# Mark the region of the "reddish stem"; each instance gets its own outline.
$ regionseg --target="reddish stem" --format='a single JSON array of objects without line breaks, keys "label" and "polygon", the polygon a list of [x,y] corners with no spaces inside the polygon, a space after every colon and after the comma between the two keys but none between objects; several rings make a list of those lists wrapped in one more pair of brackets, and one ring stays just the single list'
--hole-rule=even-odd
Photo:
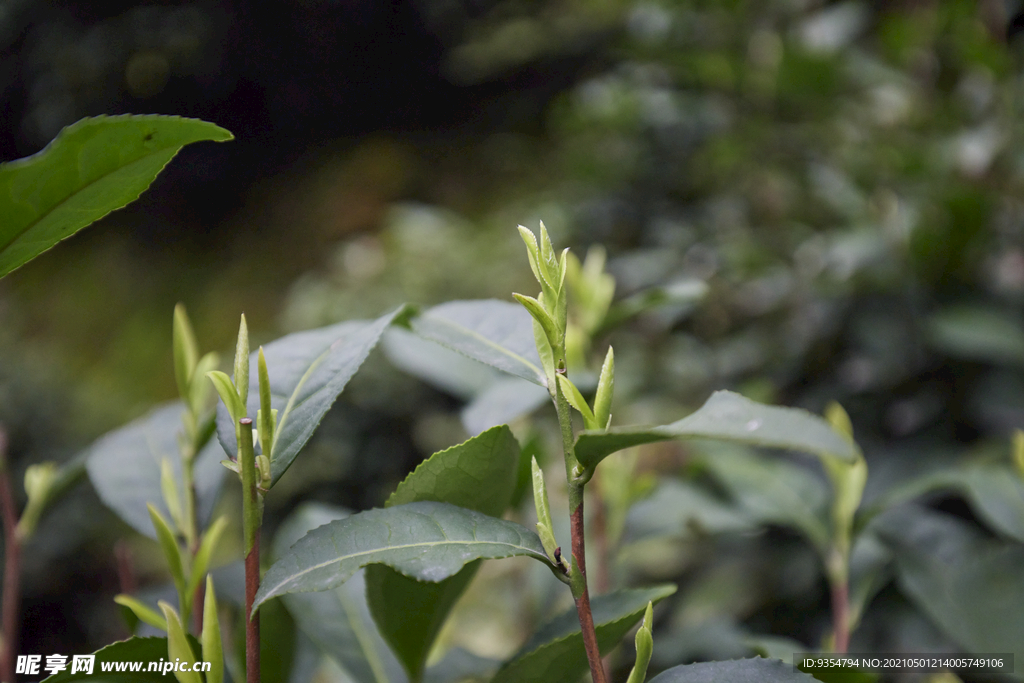
[{"label": "reddish stem", "polygon": [[839,580],[832,583],[831,588],[833,620],[834,645],[833,649],[835,653],[842,654],[847,652],[849,641],[849,607],[848,584],[847,580]]},{"label": "reddish stem", "polygon": [[584,508],[581,495],[579,503],[571,515],[572,557],[582,577],[582,584],[583,588],[575,602],[588,661],[594,683],[608,683],[601,657],[597,640],[586,581],[584,526]]},{"label": "reddish stem", "polygon": [[114,553],[120,593],[128,595],[132,595],[136,592],[137,584],[135,578],[134,565],[131,550],[127,543],[122,540],[118,540],[114,546]]},{"label": "reddish stem", "polygon": [[260,677],[260,622],[258,613],[254,619],[252,614],[255,597],[260,585],[259,546],[260,536],[257,528],[253,546],[245,559],[246,600],[246,661],[247,683],[259,683]]},{"label": "reddish stem", "polygon": [[21,544],[17,528],[18,521],[6,459],[6,449],[7,443],[5,433],[0,428],[0,510],[4,531],[4,556],[5,554],[2,605],[2,628],[3,642],[0,648],[0,678],[6,682],[15,683],[15,660],[19,645],[20,560]]},{"label": "reddish stem", "polygon": [[192,617],[193,623],[193,632],[197,637],[202,633],[203,627],[203,615],[205,599],[205,582],[201,581],[197,587],[193,597]]}]

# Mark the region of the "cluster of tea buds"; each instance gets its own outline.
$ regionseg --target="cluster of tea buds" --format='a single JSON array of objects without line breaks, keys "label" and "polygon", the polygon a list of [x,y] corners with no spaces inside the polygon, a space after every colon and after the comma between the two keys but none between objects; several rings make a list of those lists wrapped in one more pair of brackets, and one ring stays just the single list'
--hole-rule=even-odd
[{"label": "cluster of tea buds", "polygon": [[[269,375],[263,349],[259,348],[257,362],[260,407],[257,411],[255,430],[252,419],[247,417],[247,403],[249,391],[249,344],[246,320],[243,313],[241,317],[234,362],[234,376],[230,377],[222,371],[209,371],[207,375],[221,398],[235,427],[240,455],[244,451],[253,452],[257,489],[265,494],[272,484],[271,464],[274,440],[278,418],[278,410],[271,407],[271,399]],[[224,460],[221,464],[243,477],[242,470],[238,460]],[[259,443],[260,453],[255,455],[254,448]],[[243,439],[250,443],[248,447],[242,443]]]},{"label": "cluster of tea buds", "polygon": [[534,319],[534,331],[538,349],[548,382],[548,390],[554,398],[557,390],[555,377],[558,371],[565,372],[565,340],[567,321],[567,288],[565,284],[568,248],[556,257],[551,241],[545,226],[540,223],[540,240],[527,228],[519,225],[519,230],[527,249],[530,267],[542,290],[537,298],[515,293],[514,298],[522,304]]}]

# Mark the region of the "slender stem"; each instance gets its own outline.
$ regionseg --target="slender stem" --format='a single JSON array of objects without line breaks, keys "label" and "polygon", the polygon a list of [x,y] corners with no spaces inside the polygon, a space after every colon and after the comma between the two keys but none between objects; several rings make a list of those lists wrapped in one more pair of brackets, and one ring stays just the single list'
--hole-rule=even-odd
[{"label": "slender stem", "polygon": [[114,553],[120,592],[127,595],[133,595],[137,587],[135,576],[133,559],[131,550],[128,544],[122,539],[114,543]]},{"label": "slender stem", "polygon": [[606,683],[606,676],[597,641],[596,632],[591,609],[586,577],[584,533],[584,507],[582,501],[582,486],[580,486],[580,502],[571,515],[572,555],[572,579],[570,585],[572,590],[589,665],[594,683]]},{"label": "slender stem", "polygon": [[[205,597],[205,581],[200,581],[193,595],[192,612],[192,631],[197,637],[202,633]],[[196,551],[192,551],[193,559]]]},{"label": "slender stem", "polygon": [[7,464],[6,453],[7,441],[5,432],[0,427],[0,510],[4,531],[4,564],[3,591],[1,613],[3,643],[0,649],[0,679],[6,683],[15,683],[15,661],[19,645],[20,562],[21,546],[21,539],[17,529],[18,521]]},{"label": "slender stem", "polygon": [[567,476],[570,517],[571,547],[572,551],[570,577],[570,585],[576,607],[593,683],[608,683],[601,658],[590,603],[586,573],[584,505],[584,487],[588,477],[583,474],[574,453],[574,437],[572,428],[570,407],[567,400],[556,383],[555,392],[555,404],[561,430]]},{"label": "slender stem", "polygon": [[260,683],[260,646],[259,617],[253,618],[253,603],[260,584],[260,567],[259,548],[261,517],[256,480],[255,459],[252,438],[252,418],[243,418],[239,420],[238,439],[238,457],[241,470],[243,494],[243,529],[245,554],[246,610],[246,667],[247,683]]},{"label": "slender stem", "polygon": [[831,594],[833,623],[833,652],[840,654],[846,653],[849,645],[850,629],[849,589],[848,570],[848,554],[837,548],[833,548],[829,557],[827,571]]},{"label": "slender stem", "polygon": [[254,600],[260,584],[259,565],[259,531],[257,528],[254,544],[245,557],[246,599],[246,679],[247,683],[260,683],[260,614],[253,616],[252,611]]},{"label": "slender stem", "polygon": [[597,479],[596,496],[592,496],[591,503],[596,506],[591,516],[591,538],[596,543],[597,565],[597,570],[595,578],[595,590],[600,594],[606,593],[611,588],[611,572],[610,547],[607,530],[608,523],[607,512],[607,505],[605,501],[602,488],[603,480]]}]

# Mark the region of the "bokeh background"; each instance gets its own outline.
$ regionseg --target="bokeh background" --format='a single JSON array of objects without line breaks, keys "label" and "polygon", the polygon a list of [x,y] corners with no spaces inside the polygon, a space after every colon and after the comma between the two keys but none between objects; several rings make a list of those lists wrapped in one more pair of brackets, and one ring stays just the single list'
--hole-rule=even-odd
[{"label": "bokeh background", "polygon": [[[234,142],[187,146],[139,200],[0,281],[0,417],[9,433],[16,476],[31,462],[68,459],[100,435],[175,395],[170,348],[172,306],[185,302],[204,349],[231,350],[239,312],[246,312],[255,342],[344,319],[379,315],[405,300],[423,304],[533,290],[516,225],[545,221],[556,242],[583,254],[595,243],[606,247],[620,302],[656,288],[706,283],[701,302],[657,305],[615,330],[622,423],[678,419],[719,387],[820,412],[830,399],[846,406],[873,471],[868,494],[963,456],[1004,458],[1011,429],[1024,425],[1024,38],[1017,0],[400,0],[290,0],[283,2],[49,2],[0,1],[0,160],[36,153],[63,127],[88,114],[159,113],[204,118],[234,132]],[[827,589],[808,548],[778,528],[756,541],[701,541],[696,546],[647,548],[646,562],[611,559],[621,576],[653,576],[683,581],[656,665],[736,654],[740,632],[771,633],[814,645],[827,629]],[[359,509],[379,505],[401,477],[430,452],[463,439],[459,400],[398,371],[377,353],[346,392],[267,508],[270,528],[301,500],[320,500]],[[54,513],[26,552],[23,652],[85,653],[126,634],[110,599],[123,585],[114,556],[132,556],[134,580],[143,585],[161,581],[159,557],[99,503],[86,482]],[[944,643],[942,634],[890,586],[875,599],[880,613],[864,622],[863,643]],[[540,614],[498,631],[474,626],[479,648],[501,654]],[[639,469],[653,473],[677,470],[688,454],[673,446],[642,452]],[[972,508],[952,494],[930,501],[934,507],[972,521]]]}]

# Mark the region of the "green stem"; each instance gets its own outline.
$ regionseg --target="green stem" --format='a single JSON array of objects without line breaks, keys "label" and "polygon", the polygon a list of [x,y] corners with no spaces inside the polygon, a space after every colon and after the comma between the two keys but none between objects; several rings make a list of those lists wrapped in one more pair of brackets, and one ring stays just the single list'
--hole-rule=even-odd
[{"label": "green stem", "polygon": [[576,607],[593,683],[607,683],[606,677],[597,641],[595,628],[590,604],[586,573],[584,503],[584,487],[591,473],[583,471],[574,453],[574,437],[569,403],[556,383],[554,399],[561,430],[568,485],[572,555],[569,582]]},{"label": "green stem", "polygon": [[246,613],[246,671],[247,683],[260,683],[260,640],[259,617],[253,615],[253,602],[260,585],[259,542],[262,517],[259,504],[255,464],[255,456],[252,439],[252,418],[243,418],[239,420],[238,438],[238,458],[242,477],[243,499],[243,533],[245,553]]}]

